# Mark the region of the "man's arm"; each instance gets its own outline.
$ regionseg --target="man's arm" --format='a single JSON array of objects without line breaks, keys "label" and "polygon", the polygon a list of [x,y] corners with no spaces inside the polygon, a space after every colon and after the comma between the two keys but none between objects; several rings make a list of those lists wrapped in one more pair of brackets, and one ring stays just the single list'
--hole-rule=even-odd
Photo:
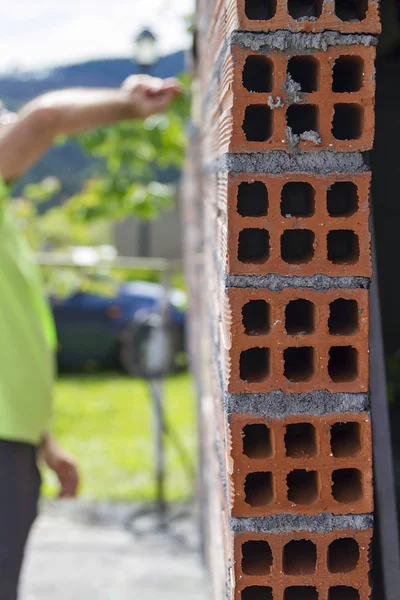
[{"label": "man's arm", "polygon": [[56,136],[61,134],[72,135],[88,129],[127,119],[144,118],[152,114],[164,111],[181,90],[175,79],[163,80],[143,75],[129,77],[119,89],[92,89],[86,88],[55,91],[47,93],[28,103],[17,116],[15,120],[0,126],[0,173],[7,182],[21,175],[46,152]]}]

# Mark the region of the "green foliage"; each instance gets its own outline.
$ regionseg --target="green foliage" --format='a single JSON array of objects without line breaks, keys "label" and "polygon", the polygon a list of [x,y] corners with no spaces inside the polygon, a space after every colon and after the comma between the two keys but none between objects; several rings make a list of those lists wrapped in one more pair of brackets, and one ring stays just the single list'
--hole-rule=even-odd
[{"label": "green foliage", "polygon": [[[82,481],[80,491],[82,497],[95,499],[132,500],[154,500],[155,494],[154,449],[151,402],[147,387],[143,382],[116,374],[89,374],[61,377],[57,383],[52,430],[60,444],[76,456],[79,464]],[[191,381],[185,374],[169,378],[164,384],[166,417],[167,421],[179,438],[190,458],[191,463],[195,463],[196,447],[195,422],[195,406]],[[183,465],[168,435],[166,439],[167,495],[169,501],[182,501],[193,497],[194,482]],[[58,487],[53,472],[43,469],[43,491],[46,496],[56,496]]]},{"label": "green foliage", "polygon": [[78,143],[91,155],[105,160],[105,169],[99,176],[88,181],[81,192],[73,197],[67,204],[66,208],[75,220],[85,222],[97,219],[123,219],[129,216],[135,216],[142,219],[153,219],[160,211],[166,210],[172,205],[175,193],[175,186],[161,183],[158,178],[163,171],[173,168],[178,169],[182,166],[186,141],[185,124],[189,114],[189,80],[187,76],[181,76],[183,92],[173,103],[165,114],[152,116],[144,121],[125,121],[118,124],[87,132],[77,137]]}]

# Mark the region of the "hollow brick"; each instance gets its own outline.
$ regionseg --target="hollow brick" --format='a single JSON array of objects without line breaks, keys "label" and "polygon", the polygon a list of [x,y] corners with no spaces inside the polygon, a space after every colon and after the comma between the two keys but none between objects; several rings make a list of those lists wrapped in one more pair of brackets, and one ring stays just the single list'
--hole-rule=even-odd
[{"label": "hollow brick", "polygon": [[[355,2],[336,2],[327,0],[315,3],[311,1],[301,3],[294,1],[286,3],[272,0],[265,2],[258,0],[229,0],[226,4],[227,31],[238,29],[249,31],[263,31],[286,30],[297,32],[321,32],[326,30],[339,31],[343,33],[380,33],[381,29],[379,13],[379,3],[374,0]],[[309,20],[310,10],[315,12]]]},{"label": "hollow brick", "polygon": [[[369,388],[369,352],[368,347],[369,325],[369,308],[368,291],[359,289],[334,289],[323,292],[307,289],[285,289],[279,292],[262,289],[246,288],[227,290],[227,303],[222,314],[220,347],[223,359],[225,383],[229,393],[266,393],[273,390],[282,390],[286,392],[302,392],[327,389],[332,392],[367,392]],[[348,348],[354,349],[355,363],[351,361],[352,355]]]},{"label": "hollow brick", "polygon": [[[266,55],[235,46],[231,48],[222,67],[218,87],[213,82],[210,100],[209,120],[212,156],[218,156],[226,152],[262,152],[266,150],[305,151],[317,151],[322,148],[340,151],[364,151],[372,148],[374,134],[375,60],[376,48],[353,45],[328,48],[325,52],[308,53],[300,51],[272,52]],[[293,138],[287,131],[288,126],[300,138]],[[311,64],[314,64],[315,77],[310,77]],[[315,131],[316,135],[306,135],[310,131]],[[310,78],[312,85],[308,85]]]},{"label": "hollow brick", "polygon": [[294,416],[283,419],[250,415],[232,414],[229,420],[231,453],[227,464],[230,478],[232,504],[231,509],[232,516],[239,517],[263,516],[280,513],[315,514],[327,512],[334,514],[367,513],[373,510],[371,423],[368,413],[347,413],[314,417],[305,415]]},{"label": "hollow brick", "polygon": [[[370,173],[325,175],[291,174],[274,175],[241,173],[221,176],[214,194],[218,194],[218,217],[217,221],[220,259],[229,273],[237,275],[262,275],[268,273],[279,273],[283,275],[311,275],[319,273],[328,275],[371,276],[369,213]],[[268,254],[265,249],[267,244],[259,237],[254,240],[255,249],[252,255],[243,257],[241,251],[252,243],[252,234],[264,230],[268,235]],[[291,248],[296,246],[298,234],[300,243],[299,254],[290,255]],[[257,256],[257,239],[260,250]],[[247,230],[247,238],[241,233]],[[304,231],[309,233],[302,237]]]},{"label": "hollow brick", "polygon": [[248,532],[236,533],[234,537],[234,590],[233,598],[241,600],[241,591],[252,586],[271,586],[276,594],[272,598],[280,598],[283,591],[292,586],[311,586],[317,588],[320,598],[326,599],[326,594],[329,590],[338,586],[344,586],[356,589],[360,592],[360,599],[367,600],[370,596],[369,572],[371,568],[370,551],[372,540],[372,530],[358,531],[345,529],[326,534],[311,533],[306,531],[298,531],[287,534],[257,534]]}]

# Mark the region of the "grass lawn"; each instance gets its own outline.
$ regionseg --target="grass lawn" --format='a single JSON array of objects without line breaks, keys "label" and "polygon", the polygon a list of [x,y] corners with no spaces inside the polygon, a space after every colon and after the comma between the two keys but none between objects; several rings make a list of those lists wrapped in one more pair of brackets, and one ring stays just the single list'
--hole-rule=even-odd
[{"label": "grass lawn", "polygon": [[[78,458],[82,477],[81,496],[97,499],[148,500],[154,498],[154,477],[151,403],[146,385],[142,382],[117,374],[62,376],[57,383],[53,427],[53,431],[60,444]],[[195,406],[190,377],[186,374],[171,378],[165,383],[167,421],[173,427],[193,462],[196,452]],[[168,440],[167,445],[168,497],[171,501],[188,499],[192,494],[193,485],[184,469],[174,448]],[[53,474],[45,469],[43,491],[48,496],[55,495],[57,487]]]}]

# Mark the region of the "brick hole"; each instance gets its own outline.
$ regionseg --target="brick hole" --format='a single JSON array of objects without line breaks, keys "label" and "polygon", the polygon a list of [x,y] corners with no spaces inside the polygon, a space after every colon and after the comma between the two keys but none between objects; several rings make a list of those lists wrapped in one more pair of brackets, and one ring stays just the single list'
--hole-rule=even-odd
[{"label": "brick hole", "polygon": [[362,473],[356,469],[340,469],[332,472],[332,495],[337,502],[346,504],[361,500],[363,496]]},{"label": "brick hole", "polygon": [[315,503],[319,499],[320,491],[320,486],[318,473],[316,471],[294,470],[287,476],[288,496],[289,501],[299,505],[310,505]]},{"label": "brick hole", "polygon": [[275,16],[277,7],[277,0],[245,0],[245,11],[246,17],[250,20],[269,20]]},{"label": "brick hole", "polygon": [[335,0],[335,12],[338,18],[344,21],[361,21],[365,19],[367,15],[368,7],[368,0]]},{"label": "brick hole", "polygon": [[303,299],[297,299],[289,302],[285,310],[285,326],[286,330],[289,335],[301,335],[314,333],[315,327],[315,305],[310,301]]},{"label": "brick hole", "polygon": [[329,589],[328,600],[360,600],[360,596],[358,590],[354,588],[347,586],[336,586]]},{"label": "brick hole", "polygon": [[352,182],[336,182],[327,190],[327,208],[328,212],[331,217],[347,217],[353,215],[358,209],[358,190],[357,185]]},{"label": "brick hole", "polygon": [[260,540],[256,541],[248,541],[242,544],[242,572],[247,575],[257,576],[261,576],[270,574],[273,561],[272,551],[270,545],[265,541]]},{"label": "brick hole", "polygon": [[284,350],[284,375],[290,382],[298,382],[309,381],[313,378],[315,371],[315,352],[313,347],[292,347]]},{"label": "brick hole", "polygon": [[263,56],[250,55],[246,59],[243,70],[243,86],[250,92],[264,93],[272,91],[273,83],[273,64],[271,60]]},{"label": "brick hole", "polygon": [[310,18],[320,17],[322,12],[323,0],[288,0],[288,12],[290,16],[297,20],[309,19]]},{"label": "brick hole", "polygon": [[290,264],[303,264],[312,260],[314,255],[314,245],[315,235],[311,230],[305,229],[292,229],[290,230],[285,230],[281,237],[281,254],[282,260]]},{"label": "brick hole", "polygon": [[241,600],[273,600],[272,588],[263,586],[251,586],[244,589],[241,594]]},{"label": "brick hole", "polygon": [[334,107],[334,112],[332,132],[335,139],[342,140],[352,140],[359,139],[363,133],[364,113],[363,107],[357,104],[337,103]]},{"label": "brick hole", "polygon": [[305,575],[314,574],[316,570],[317,554],[317,550],[316,546],[312,541],[303,539],[304,540],[293,540],[284,546],[283,553],[283,570],[286,575]]},{"label": "brick hole", "polygon": [[350,346],[335,346],[330,348],[329,352],[328,371],[330,378],[335,382],[348,382],[356,380],[358,376],[358,351],[354,348]]},{"label": "brick hole", "polygon": [[287,72],[294,81],[301,85],[301,92],[313,92],[318,90],[319,84],[319,63],[313,56],[295,56],[290,59],[288,63]]},{"label": "brick hole", "polygon": [[346,573],[356,570],[360,557],[360,553],[359,546],[356,540],[352,538],[341,538],[333,541],[328,548],[328,569],[330,573]]},{"label": "brick hole", "polygon": [[259,458],[267,458],[272,456],[273,452],[272,437],[271,431],[265,424],[248,424],[243,429],[243,453],[250,458],[256,459]]},{"label": "brick hole", "polygon": [[273,502],[275,497],[273,478],[271,472],[255,472],[247,475],[244,486],[245,496],[245,502],[253,507],[267,506]]},{"label": "brick hole", "polygon": [[239,232],[238,247],[238,260],[243,263],[262,264],[266,262],[269,258],[270,249],[269,242],[269,233],[267,230],[260,228],[246,228]]},{"label": "brick hole", "polygon": [[359,239],[353,230],[343,230],[337,230],[329,231],[327,238],[328,260],[335,264],[356,264],[360,257]]},{"label": "brick hole", "polygon": [[294,458],[300,458],[316,456],[318,452],[316,431],[314,426],[309,423],[297,423],[288,425],[286,428],[285,438],[286,456]]},{"label": "brick hole", "polygon": [[268,215],[268,190],[264,183],[257,181],[251,183],[243,182],[239,184],[238,188],[237,205],[237,212],[243,217],[260,217]]},{"label": "brick hole", "polygon": [[[311,131],[319,132],[319,114],[317,106],[309,104],[294,104],[289,106],[286,113],[287,126],[290,127],[293,133],[299,135]],[[341,139],[350,139],[348,138],[338,138]],[[353,105],[345,105],[349,107]]]},{"label": "brick hole", "polygon": [[315,211],[315,191],[311,184],[304,182],[288,182],[283,186],[281,196],[281,214],[287,218],[294,217],[311,217]]},{"label": "brick hole", "polygon": [[270,306],[265,300],[251,300],[244,305],[242,309],[242,321],[246,335],[256,335],[267,334],[270,330],[271,325],[270,320],[271,320],[270,313]]},{"label": "brick hole", "polygon": [[318,592],[316,588],[311,586],[293,586],[286,589],[284,595],[284,600],[318,600],[319,596]]},{"label": "brick hole", "polygon": [[244,121],[242,126],[246,139],[249,141],[263,142],[268,140],[272,134],[272,111],[267,105],[250,105],[246,107]]},{"label": "brick hole", "polygon": [[260,382],[264,380],[269,376],[270,370],[270,353],[268,348],[255,347],[241,352],[240,359],[240,377],[242,381],[249,382]]},{"label": "brick hole", "polygon": [[337,458],[355,456],[361,451],[361,427],[360,423],[354,422],[340,422],[335,424],[331,428],[331,448],[333,456]]},{"label": "brick hole", "polygon": [[330,303],[330,315],[328,321],[329,334],[333,335],[350,335],[355,333],[359,328],[359,309],[357,301],[340,298]]},{"label": "brick hole", "polygon": [[333,91],[338,93],[359,91],[363,87],[364,67],[364,61],[361,57],[355,56],[343,55],[336,59],[333,70]]}]

